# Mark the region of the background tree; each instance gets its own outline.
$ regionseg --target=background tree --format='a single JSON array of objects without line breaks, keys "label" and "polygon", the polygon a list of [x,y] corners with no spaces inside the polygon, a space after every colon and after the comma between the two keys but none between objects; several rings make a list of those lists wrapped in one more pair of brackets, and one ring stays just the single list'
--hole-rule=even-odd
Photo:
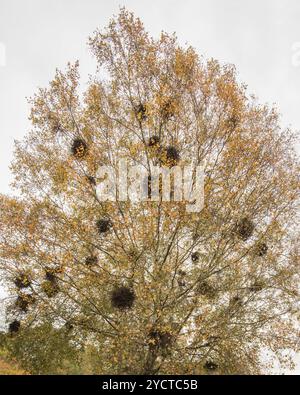
[{"label": "background tree", "polygon": [[49,323],[30,327],[28,326],[21,331],[18,336],[12,337],[8,333],[3,340],[2,348],[7,358],[11,361],[18,361],[18,364],[32,374],[74,374],[82,372],[78,368],[81,364],[81,348],[73,342],[68,335],[68,328],[64,327],[60,328],[55,328]]},{"label": "background tree", "polygon": [[[69,66],[65,75],[58,70],[48,89],[41,89],[32,99],[31,119],[33,128],[23,142],[18,142],[12,167],[19,198],[1,196],[1,231],[0,252],[3,275],[10,286],[12,297],[8,311],[9,331],[16,342],[23,330],[46,323],[58,328],[68,325],[74,344],[92,347],[99,373],[171,373],[176,374],[259,373],[263,367],[261,355],[264,349],[271,350],[283,364],[288,363],[283,352],[288,348],[297,350],[298,333],[295,320],[299,299],[299,252],[297,246],[297,205],[299,193],[299,165],[293,149],[296,139],[292,132],[280,128],[277,110],[259,104],[237,81],[234,66],[221,65],[215,60],[204,61],[192,48],[180,48],[175,37],[162,33],[158,41],[149,37],[140,21],[123,9],[104,32],[96,31],[88,43],[99,64],[99,73],[90,80],[87,91],[81,99],[78,93],[79,76],[77,63]],[[201,213],[187,213],[184,202],[100,202],[96,194],[97,170],[102,163],[116,168],[119,158],[125,158],[150,170],[151,163],[188,165],[203,164],[205,169],[205,206]]]}]

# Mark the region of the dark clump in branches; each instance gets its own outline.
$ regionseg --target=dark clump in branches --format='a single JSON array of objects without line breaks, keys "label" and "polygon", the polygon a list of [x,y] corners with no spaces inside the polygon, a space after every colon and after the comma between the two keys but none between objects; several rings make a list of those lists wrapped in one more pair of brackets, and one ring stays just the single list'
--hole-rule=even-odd
[{"label": "dark clump in branches", "polygon": [[216,371],[218,368],[218,366],[215,362],[211,361],[207,361],[204,365],[204,369],[207,371]]},{"label": "dark clump in branches", "polygon": [[60,271],[58,270],[60,269],[56,268],[57,269],[48,267],[45,270],[45,279],[50,282],[55,282],[57,280],[57,276],[55,275]]},{"label": "dark clump in branches", "polygon": [[15,305],[16,308],[23,312],[27,312],[30,305],[35,303],[35,299],[32,295],[28,294],[20,294],[16,300]]},{"label": "dark clump in branches", "polygon": [[79,139],[79,138],[74,140],[72,145],[71,150],[72,153],[76,159],[82,159],[86,156],[88,149],[88,147],[86,143],[83,139]]},{"label": "dark clump in branches", "polygon": [[210,284],[206,281],[202,281],[197,287],[196,290],[196,294],[202,296],[204,296],[210,299],[212,299],[216,297],[217,293],[216,289]]},{"label": "dark clump in branches", "polygon": [[159,136],[155,135],[154,135],[150,137],[148,142],[148,146],[152,148],[158,147],[160,144],[160,140]]},{"label": "dark clump in branches", "polygon": [[252,292],[259,292],[263,290],[265,286],[264,282],[259,280],[255,280],[251,286],[250,286],[249,290]]},{"label": "dark clump in branches", "polygon": [[266,255],[268,251],[268,247],[266,243],[261,243],[257,245],[256,250],[256,254],[260,257],[262,257]]},{"label": "dark clump in branches", "polygon": [[67,333],[71,332],[74,328],[74,326],[71,322],[67,321],[64,326],[65,329]]},{"label": "dark clump in branches", "polygon": [[235,230],[237,235],[244,241],[245,241],[250,238],[253,234],[254,229],[255,227],[253,223],[249,218],[245,217],[244,217],[236,224],[236,228]]},{"label": "dark clump in branches", "polygon": [[137,118],[139,121],[143,121],[147,119],[147,109],[146,105],[141,103],[142,104],[137,105],[135,109],[135,111]]},{"label": "dark clump in branches", "polygon": [[170,168],[175,166],[179,163],[180,159],[180,155],[178,150],[176,147],[172,146],[167,146],[169,147],[165,148],[161,155],[161,164]]},{"label": "dark clump in branches", "polygon": [[87,176],[87,179],[90,184],[90,185],[95,186],[96,186],[96,181],[95,177],[91,176]]},{"label": "dark clump in branches", "polygon": [[93,255],[86,257],[85,262],[85,264],[88,266],[93,266],[97,264],[98,262],[98,257],[94,255]]},{"label": "dark clump in branches", "polygon": [[121,287],[117,287],[112,291],[111,296],[111,303],[113,307],[118,309],[120,310],[131,309],[135,300],[135,294],[132,288],[131,288],[124,286],[119,286]]},{"label": "dark clump in branches", "polygon": [[54,281],[45,280],[41,285],[41,288],[48,298],[51,298],[57,295],[60,289],[59,290],[59,286],[56,280]]},{"label": "dark clump in branches", "polygon": [[193,263],[197,263],[199,261],[200,257],[200,256],[199,252],[193,252],[191,255],[191,259]]},{"label": "dark clump in branches", "polygon": [[23,296],[18,296],[17,301],[16,299],[15,305],[17,308],[23,312],[27,312],[29,304],[25,297]]},{"label": "dark clump in branches", "polygon": [[17,320],[15,320],[9,324],[9,333],[13,334],[18,332],[20,328],[21,325],[19,321]]},{"label": "dark clump in branches", "polygon": [[15,284],[17,288],[21,289],[24,288],[28,288],[31,284],[31,280],[28,274],[24,273],[21,273],[15,278],[14,283]]},{"label": "dark clump in branches", "polygon": [[46,271],[45,277],[47,281],[51,282],[55,282],[56,281],[56,277],[54,273],[50,271]]},{"label": "dark clump in branches", "polygon": [[180,156],[179,152],[177,148],[173,146],[170,146],[166,148],[166,155],[168,164],[170,164],[170,166],[174,166],[177,165],[180,160]]},{"label": "dark clump in branches", "polygon": [[232,130],[233,130],[238,126],[240,121],[238,117],[234,115],[230,117],[227,120],[227,126]]},{"label": "dark clump in branches", "polygon": [[170,347],[173,341],[173,337],[172,334],[166,331],[162,331],[157,329],[154,329],[149,332],[150,346],[151,347],[166,349],[166,348]]},{"label": "dark clump in branches", "polygon": [[105,219],[100,219],[96,222],[96,226],[100,234],[106,233],[111,229],[112,225],[112,223],[110,219],[103,218]]}]

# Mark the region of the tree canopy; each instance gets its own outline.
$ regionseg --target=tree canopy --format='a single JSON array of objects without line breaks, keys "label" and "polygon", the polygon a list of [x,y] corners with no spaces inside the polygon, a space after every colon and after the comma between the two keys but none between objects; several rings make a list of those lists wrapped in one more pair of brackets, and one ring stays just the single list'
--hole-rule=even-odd
[{"label": "tree canopy", "polygon": [[[65,73],[58,71],[48,88],[40,89],[30,101],[32,129],[22,142],[17,142],[12,167],[18,197],[0,196],[0,269],[11,294],[7,308],[9,332],[16,343],[24,330],[50,324],[56,328],[69,328],[69,340],[79,347],[94,346],[98,372],[114,374],[211,374],[259,373],[266,371],[261,354],[270,349],[283,364],[290,363],[285,357],[285,349],[297,350],[298,335],[296,317],[299,301],[299,236],[297,232],[299,187],[299,163],[294,150],[297,137],[291,130],[282,130],[277,109],[258,103],[237,80],[235,66],[221,64],[215,60],[205,60],[190,47],[180,47],[175,36],[162,33],[157,40],[149,36],[140,20],[123,8],[104,31],[95,31],[88,44],[100,68],[90,80],[84,95],[79,94],[79,64],[69,65]],[[97,197],[96,186],[102,181],[97,178],[97,170],[102,164],[117,168],[120,157],[148,168],[159,159],[171,167],[176,163],[181,166],[202,164],[205,172],[204,207],[200,213],[187,213],[184,202],[147,201],[139,202],[103,202]]]}]

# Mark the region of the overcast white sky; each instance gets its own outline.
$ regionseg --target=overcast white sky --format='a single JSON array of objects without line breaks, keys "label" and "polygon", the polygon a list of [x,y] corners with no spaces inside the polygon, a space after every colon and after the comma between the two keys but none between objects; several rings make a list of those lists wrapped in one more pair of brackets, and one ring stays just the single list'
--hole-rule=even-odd
[{"label": "overcast white sky", "polygon": [[189,43],[205,56],[236,64],[240,80],[248,84],[249,90],[257,95],[262,102],[277,103],[283,117],[283,125],[290,125],[296,129],[300,129],[299,93],[300,83],[300,55],[295,59],[299,59],[299,66],[293,65],[292,58],[293,54],[292,47],[298,43],[300,48],[300,0],[150,0],[4,0],[0,1],[0,52],[6,52],[6,66],[0,56],[0,131],[1,135],[0,154],[0,192],[7,192],[10,179],[8,168],[12,155],[13,139],[22,137],[30,127],[27,120],[28,109],[25,97],[31,96],[39,86],[45,86],[53,76],[56,67],[63,69],[68,61],[80,60],[83,81],[87,81],[87,75],[95,70],[95,64],[87,49],[87,38],[96,28],[105,26],[112,15],[118,13],[119,5],[124,5],[142,18],[146,27],[153,35],[157,35],[163,29],[169,32],[176,31],[180,41]]},{"label": "overcast white sky", "polygon": [[106,26],[111,16],[118,13],[119,6],[126,6],[143,20],[147,29],[156,37],[161,30],[177,33],[180,42],[192,45],[207,58],[213,57],[221,61],[235,64],[239,73],[239,79],[248,85],[249,91],[257,95],[261,102],[276,103],[282,114],[282,124],[300,130],[299,90],[300,86],[300,0],[136,0],[0,0],[0,131],[1,135],[0,152],[0,193],[9,192],[9,183],[11,179],[8,167],[12,158],[13,140],[22,138],[30,126],[27,120],[29,111],[25,97],[31,97],[38,87],[46,86],[54,74],[56,67],[63,69],[68,61],[80,60],[83,89],[89,73],[95,72],[95,61],[89,54],[86,43],[89,35],[98,27]]}]

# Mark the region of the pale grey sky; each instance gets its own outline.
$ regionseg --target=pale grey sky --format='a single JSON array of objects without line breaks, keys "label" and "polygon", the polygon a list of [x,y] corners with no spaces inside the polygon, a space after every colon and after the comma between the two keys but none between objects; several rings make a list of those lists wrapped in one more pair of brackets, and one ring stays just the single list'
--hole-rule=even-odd
[{"label": "pale grey sky", "polygon": [[95,64],[87,49],[87,37],[98,27],[104,27],[112,15],[117,13],[119,6],[124,5],[142,18],[146,27],[152,34],[157,35],[163,29],[169,32],[176,31],[181,43],[188,42],[206,57],[213,57],[236,65],[241,81],[248,83],[249,91],[256,94],[262,102],[277,103],[283,117],[283,125],[290,125],[296,129],[300,129],[300,112],[298,108],[300,81],[300,63],[297,68],[292,61],[292,46],[300,42],[300,0],[150,0],[0,0],[0,50],[3,54],[5,48],[6,66],[0,61],[0,130],[1,134],[0,157],[0,192],[7,192],[10,179],[8,166],[12,157],[13,139],[22,137],[30,127],[27,120],[28,109],[25,97],[32,96],[38,86],[45,86],[53,76],[56,68],[64,68],[68,61],[80,60],[83,81],[87,81],[87,75],[95,71]]},{"label": "pale grey sky", "polygon": [[80,60],[83,89],[89,73],[95,72],[95,61],[89,54],[86,43],[89,35],[97,28],[106,26],[111,16],[118,13],[119,6],[125,6],[141,18],[152,35],[157,36],[161,30],[177,33],[180,42],[192,44],[198,52],[208,58],[213,57],[221,61],[235,64],[239,73],[239,79],[248,85],[249,91],[257,95],[261,102],[276,103],[282,115],[282,125],[300,130],[299,92],[300,82],[300,0],[292,0],[129,0],[0,0],[0,131],[1,135],[0,154],[0,193],[9,192],[9,183],[11,179],[8,167],[12,158],[13,140],[22,138],[30,127],[27,119],[29,111],[25,97],[31,97],[38,87],[46,86],[54,74],[56,67],[63,69],[68,61]]}]

